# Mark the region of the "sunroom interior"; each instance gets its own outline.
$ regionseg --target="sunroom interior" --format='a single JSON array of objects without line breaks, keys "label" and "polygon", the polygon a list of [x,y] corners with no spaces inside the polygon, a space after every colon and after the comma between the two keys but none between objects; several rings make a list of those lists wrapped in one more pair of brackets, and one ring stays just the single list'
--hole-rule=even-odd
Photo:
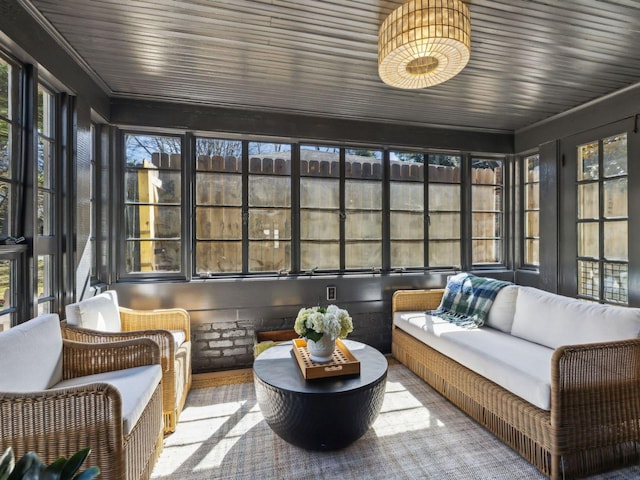
[{"label": "sunroom interior", "polygon": [[336,303],[350,312],[355,326],[351,337],[388,354],[391,349],[391,301],[394,290],[443,287],[450,275],[464,271],[600,303],[640,307],[640,243],[634,239],[640,220],[640,152],[638,122],[640,99],[640,6],[630,2],[573,1],[569,2],[470,0],[471,53],[468,65],[454,78],[429,88],[406,90],[384,84],[378,74],[378,31],[383,20],[404,1],[166,1],[0,0],[0,286],[4,293],[0,314],[0,332],[46,312],[65,317],[65,305],[113,288],[124,306],[142,309],[181,307],[190,312],[193,374],[252,367],[256,332],[289,329],[301,307]]}]

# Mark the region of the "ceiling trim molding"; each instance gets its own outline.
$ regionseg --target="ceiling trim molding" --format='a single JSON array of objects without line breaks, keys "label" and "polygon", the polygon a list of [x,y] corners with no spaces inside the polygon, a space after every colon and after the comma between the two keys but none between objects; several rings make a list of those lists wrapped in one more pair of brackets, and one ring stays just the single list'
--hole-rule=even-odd
[{"label": "ceiling trim molding", "polygon": [[119,92],[113,92],[111,101],[125,99],[175,104],[181,102],[184,106],[221,108],[245,112],[251,110],[258,112],[278,114],[297,115],[332,120],[346,120],[370,122],[385,125],[420,127],[446,130],[449,131],[454,130],[463,132],[514,135],[512,130],[462,126],[450,124],[434,124],[422,122],[393,120],[374,117],[340,115],[334,114],[320,114],[315,112],[289,108],[285,109],[261,106],[259,107],[241,106],[216,102],[200,102],[172,99],[156,95],[130,94]]}]

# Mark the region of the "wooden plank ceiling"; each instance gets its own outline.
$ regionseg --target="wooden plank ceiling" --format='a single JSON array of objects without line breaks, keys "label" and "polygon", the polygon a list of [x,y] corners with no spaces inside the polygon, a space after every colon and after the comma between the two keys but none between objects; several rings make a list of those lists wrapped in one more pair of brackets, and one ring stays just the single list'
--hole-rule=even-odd
[{"label": "wooden plank ceiling", "polygon": [[512,132],[640,81],[640,2],[629,0],[588,0],[551,2],[547,0],[469,0],[472,28],[471,60],[463,72],[448,82],[423,90],[402,91],[383,84],[377,73],[377,32],[384,18],[403,1],[357,0],[19,0],[36,8],[69,48],[74,49],[111,96],[165,100],[180,102],[398,123],[453,126],[481,130]]}]

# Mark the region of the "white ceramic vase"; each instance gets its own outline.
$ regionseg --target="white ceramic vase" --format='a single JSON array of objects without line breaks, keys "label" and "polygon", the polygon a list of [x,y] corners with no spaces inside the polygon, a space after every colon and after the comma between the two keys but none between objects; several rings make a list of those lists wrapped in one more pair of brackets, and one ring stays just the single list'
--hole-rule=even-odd
[{"label": "white ceramic vase", "polygon": [[316,342],[307,338],[307,347],[311,360],[318,363],[325,363],[331,361],[333,353],[336,347],[336,341],[327,335],[324,335]]}]

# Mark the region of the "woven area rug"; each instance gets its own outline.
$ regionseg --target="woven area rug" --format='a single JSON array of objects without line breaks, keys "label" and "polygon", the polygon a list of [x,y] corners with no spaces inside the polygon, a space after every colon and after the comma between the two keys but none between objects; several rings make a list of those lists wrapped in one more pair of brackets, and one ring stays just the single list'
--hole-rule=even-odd
[{"label": "woven area rug", "polygon": [[[506,480],[546,478],[516,453],[448,402],[402,365],[390,365],[385,397],[381,413],[372,427],[360,440],[343,450],[331,452],[310,452],[289,444],[273,433],[262,417],[256,401],[253,383],[244,383],[191,390],[175,433],[165,439],[164,448],[151,478],[176,480],[195,479],[385,479],[502,479]],[[640,465],[590,478],[630,480],[640,478]]]}]

